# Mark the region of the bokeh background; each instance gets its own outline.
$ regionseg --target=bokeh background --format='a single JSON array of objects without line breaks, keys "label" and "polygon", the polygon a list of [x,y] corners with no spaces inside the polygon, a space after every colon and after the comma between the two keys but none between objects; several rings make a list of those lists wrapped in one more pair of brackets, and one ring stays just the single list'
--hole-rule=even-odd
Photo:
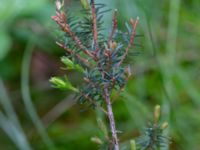
[{"label": "bokeh background", "polygon": [[[39,150],[46,150],[50,149],[63,150],[83,149],[81,150],[97,149],[97,145],[90,141],[90,138],[99,134],[99,129],[97,126],[97,116],[106,120],[100,112],[96,110],[76,104],[73,98],[73,93],[57,90],[52,88],[49,83],[49,77],[62,74],[60,58],[65,53],[56,46],[55,42],[57,30],[55,24],[50,17],[55,13],[53,0],[1,0],[0,3],[0,150],[13,150],[17,149],[26,150],[32,149]],[[166,134],[172,138],[172,143],[165,149],[176,150],[200,150],[200,35],[200,0],[98,0],[99,2],[107,4],[108,8],[117,8],[119,11],[119,25],[121,29],[125,29],[124,22],[131,17],[135,18],[139,15],[140,21],[138,32],[143,36],[139,39],[137,44],[142,45],[134,47],[138,55],[132,56],[132,68],[133,76],[124,90],[113,106],[117,125],[117,128],[124,132],[119,136],[122,142],[132,139],[138,136],[147,123],[152,117],[152,112],[155,105],[160,104],[162,108],[162,120],[169,122],[169,127]],[[66,0],[65,4],[69,7],[72,13],[76,14],[81,7],[79,0]],[[72,81],[78,84],[79,82],[77,73],[71,72],[67,72]],[[104,17],[106,26],[111,24],[111,12]]]}]

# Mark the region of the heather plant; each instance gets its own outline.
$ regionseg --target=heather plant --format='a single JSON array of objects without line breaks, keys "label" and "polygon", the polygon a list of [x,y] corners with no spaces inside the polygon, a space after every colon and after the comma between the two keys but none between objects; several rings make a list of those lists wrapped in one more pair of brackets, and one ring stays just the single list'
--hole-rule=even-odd
[{"label": "heather plant", "polygon": [[163,147],[167,147],[170,142],[170,139],[166,136],[164,136],[163,131],[168,127],[168,123],[166,122],[162,122],[160,121],[161,109],[160,105],[156,105],[154,109],[153,120],[148,123],[147,128],[146,126],[143,132],[145,132],[136,140],[137,142],[137,149],[146,150],[155,150],[159,149]]},{"label": "heather plant", "polygon": [[[74,87],[66,75],[63,77],[52,77],[50,80],[54,87],[65,90],[70,90],[76,93],[77,102],[81,104],[87,103],[91,107],[100,109],[108,117],[110,129],[109,127],[109,131],[101,120],[98,121],[99,126],[105,136],[104,141],[97,137],[93,137],[91,140],[99,144],[102,149],[109,149],[120,150],[118,132],[115,121],[112,106],[113,101],[110,97],[114,91],[118,93],[123,89],[131,74],[130,67],[125,62],[133,48],[135,39],[138,35],[136,34],[136,30],[139,20],[139,16],[135,19],[130,19],[129,23],[126,23],[127,30],[125,32],[118,29],[118,22],[117,17],[118,11],[114,9],[112,20],[112,25],[110,33],[108,36],[104,34],[103,20],[102,19],[105,13],[109,11],[104,4],[97,3],[93,0],[90,1],[90,5],[87,0],[80,0],[83,6],[82,15],[80,18],[74,17],[70,11],[65,10],[64,5],[64,0],[63,2],[56,0],[56,14],[51,18],[57,23],[60,28],[62,35],[56,43],[60,47],[65,50],[66,54],[65,56],[61,57],[61,62],[65,65],[64,69],[69,70],[73,69],[81,73],[83,77],[83,85],[78,87]],[[167,125],[158,125],[158,121],[160,113],[160,107],[156,107],[154,123],[149,125],[145,131],[145,135],[139,139],[137,143],[139,149],[155,149],[165,144],[165,139],[162,135],[162,131]],[[133,150],[136,148],[134,140],[131,140],[131,149]]]}]

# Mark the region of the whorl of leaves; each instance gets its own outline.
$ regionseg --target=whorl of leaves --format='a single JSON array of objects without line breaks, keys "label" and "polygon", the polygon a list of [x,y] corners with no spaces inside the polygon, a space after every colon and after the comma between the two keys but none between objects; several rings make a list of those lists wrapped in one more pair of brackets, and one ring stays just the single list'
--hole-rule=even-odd
[{"label": "whorl of leaves", "polygon": [[137,142],[137,149],[140,150],[156,150],[162,147],[166,147],[169,143],[169,138],[163,135],[163,130],[161,126],[159,124],[158,126],[153,124],[149,124],[147,128],[145,128],[144,135],[139,138]]},{"label": "whorl of leaves", "polygon": [[169,145],[170,141],[169,137],[165,136],[163,133],[164,130],[168,127],[168,123],[167,122],[161,123],[163,124],[159,123],[159,122],[161,114],[161,109],[160,105],[156,105],[154,111],[154,122],[147,124],[149,125],[145,128],[144,133],[141,137],[138,138],[137,143],[137,149],[140,150],[156,150],[162,148],[160,147],[165,147]]}]

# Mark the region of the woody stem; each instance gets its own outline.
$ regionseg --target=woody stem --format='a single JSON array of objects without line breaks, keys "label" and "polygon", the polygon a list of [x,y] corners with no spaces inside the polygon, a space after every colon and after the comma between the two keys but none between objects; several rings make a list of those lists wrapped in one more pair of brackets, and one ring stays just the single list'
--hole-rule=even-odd
[{"label": "woody stem", "polygon": [[110,127],[112,135],[112,140],[114,148],[114,150],[119,150],[119,146],[117,134],[115,122],[113,113],[111,101],[109,92],[107,87],[104,88],[105,99],[107,107],[107,111],[108,117],[110,123]]}]

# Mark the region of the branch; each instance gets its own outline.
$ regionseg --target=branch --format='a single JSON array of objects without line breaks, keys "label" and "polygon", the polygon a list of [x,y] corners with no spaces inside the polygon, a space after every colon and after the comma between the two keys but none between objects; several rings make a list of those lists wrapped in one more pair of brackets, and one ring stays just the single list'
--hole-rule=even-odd
[{"label": "branch", "polygon": [[110,123],[110,127],[112,135],[112,141],[114,146],[114,150],[119,150],[119,144],[117,135],[117,131],[116,129],[114,117],[113,113],[112,106],[110,98],[110,95],[107,87],[105,85],[104,92],[105,99],[107,106],[108,118]]},{"label": "branch", "polygon": [[74,51],[68,48],[62,44],[58,42],[56,42],[57,45],[65,50],[70,54],[73,54],[86,65],[89,66],[90,64],[88,60],[82,57],[78,54],[76,54],[73,52]]},{"label": "branch", "polygon": [[58,6],[61,6],[57,4],[59,4],[59,1],[56,1],[56,15],[51,17],[60,27],[63,31],[70,35],[70,36],[77,45],[83,52],[91,57],[95,60],[97,59],[95,57],[89,50],[85,49],[85,48],[81,41],[80,40],[72,31],[68,23],[67,24],[66,16],[64,12],[60,11],[61,7]]},{"label": "branch", "polygon": [[117,64],[118,68],[123,62],[127,55],[129,50],[134,43],[134,39],[136,34],[136,28],[139,21],[139,17],[137,17],[136,21],[133,21],[133,19],[130,19],[130,24],[132,25],[132,29],[129,43],[125,51],[124,56],[123,54],[121,61]]},{"label": "branch", "polygon": [[82,95],[88,100],[90,100],[88,101],[97,107],[97,108],[107,115],[108,115],[108,112],[102,107],[98,104],[91,98],[87,95],[81,92]]},{"label": "branch", "polygon": [[[109,121],[111,131],[112,135],[112,143],[114,147],[114,149],[112,150],[119,150],[119,142],[118,140],[116,127],[115,122],[114,116],[113,112],[112,107],[110,96],[111,96],[107,85],[105,84],[104,83],[103,90],[103,95],[106,103],[107,109],[107,114]],[[105,75],[107,72],[101,67],[101,63],[98,63],[99,70],[102,76],[102,79],[105,79]]]},{"label": "branch", "polygon": [[115,33],[117,29],[117,10],[116,8],[113,15],[112,24],[112,30],[110,34],[108,42],[108,46],[110,46],[110,44],[112,41],[113,36]]},{"label": "branch", "polygon": [[97,24],[96,11],[95,7],[94,0],[91,0],[91,4],[92,14],[92,22],[93,30],[92,28],[94,42],[95,48],[95,54],[97,54],[99,50],[98,39],[98,35]]}]

